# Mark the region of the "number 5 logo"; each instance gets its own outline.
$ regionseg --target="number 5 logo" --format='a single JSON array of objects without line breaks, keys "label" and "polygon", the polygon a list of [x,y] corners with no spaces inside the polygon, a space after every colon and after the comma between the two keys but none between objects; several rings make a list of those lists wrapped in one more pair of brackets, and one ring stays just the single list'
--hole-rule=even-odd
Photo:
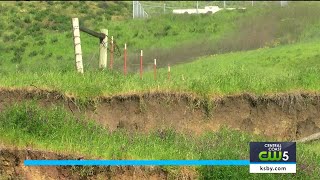
[{"label": "number 5 logo", "polygon": [[283,157],[282,160],[284,161],[288,161],[289,159],[288,151],[284,151],[283,153]]}]

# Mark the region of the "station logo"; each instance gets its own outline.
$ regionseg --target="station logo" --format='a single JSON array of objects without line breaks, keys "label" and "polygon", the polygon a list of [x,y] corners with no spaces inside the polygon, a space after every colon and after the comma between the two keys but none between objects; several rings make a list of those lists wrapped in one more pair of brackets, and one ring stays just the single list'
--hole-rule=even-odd
[{"label": "station logo", "polygon": [[296,142],[250,142],[250,173],[296,173]]}]

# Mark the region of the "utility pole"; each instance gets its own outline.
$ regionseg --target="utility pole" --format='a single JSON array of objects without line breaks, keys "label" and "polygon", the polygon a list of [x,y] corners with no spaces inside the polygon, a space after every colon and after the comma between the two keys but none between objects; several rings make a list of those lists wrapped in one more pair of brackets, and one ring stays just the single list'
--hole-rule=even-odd
[{"label": "utility pole", "polygon": [[280,1],[281,7],[286,6],[287,5],[287,1]]},{"label": "utility pole", "polygon": [[144,13],[145,15],[144,11],[145,12],[143,8],[142,9],[142,16],[144,19]]},{"label": "utility pole", "polygon": [[133,20],[134,18],[135,8],[134,4],[135,6],[135,1],[131,1],[133,2],[132,5],[133,10],[132,13],[133,11],[132,15]]},{"label": "utility pole", "polygon": [[140,11],[139,5],[139,1],[136,1],[136,17],[139,18],[139,13],[140,15],[139,9]]},{"label": "utility pole", "polygon": [[199,14],[198,9],[198,1],[196,2],[197,10],[197,14]]},{"label": "utility pole", "polygon": [[143,13],[141,3],[139,1],[140,11],[139,17],[142,17],[141,13],[142,14]]}]

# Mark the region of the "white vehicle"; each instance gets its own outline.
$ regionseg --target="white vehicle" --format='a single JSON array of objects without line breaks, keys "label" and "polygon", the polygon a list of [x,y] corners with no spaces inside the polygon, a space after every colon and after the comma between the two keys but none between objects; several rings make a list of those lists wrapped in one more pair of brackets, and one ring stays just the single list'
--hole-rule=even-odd
[{"label": "white vehicle", "polygon": [[[210,13],[208,14],[213,14],[225,8],[220,8],[217,6],[205,6],[205,8],[203,9],[175,9],[173,10],[173,14],[205,14]],[[234,10],[237,8],[226,8],[224,9],[230,10]],[[241,9],[246,9],[244,8],[238,8]]]}]

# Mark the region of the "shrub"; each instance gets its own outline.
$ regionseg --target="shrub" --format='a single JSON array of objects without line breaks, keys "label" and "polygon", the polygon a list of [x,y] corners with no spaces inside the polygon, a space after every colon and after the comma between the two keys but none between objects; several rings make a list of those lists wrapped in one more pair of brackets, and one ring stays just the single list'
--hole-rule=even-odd
[{"label": "shrub", "polygon": [[60,61],[64,60],[63,56],[60,55],[55,58]]},{"label": "shrub", "polygon": [[13,56],[15,57],[11,58],[11,62],[14,63],[21,63],[22,59],[21,56],[17,55],[18,56]]},{"label": "shrub", "polygon": [[8,35],[4,35],[3,38],[3,42],[7,42],[10,41],[10,36]]},{"label": "shrub", "polygon": [[15,52],[14,50],[14,56],[21,56],[22,52],[16,50]]},{"label": "shrub", "polygon": [[28,16],[24,18],[24,22],[29,24],[30,22],[31,24],[31,20],[29,16]]},{"label": "shrub", "polygon": [[99,2],[98,5],[98,7],[105,10],[109,7],[108,2],[102,1],[104,2]]},{"label": "shrub", "polygon": [[97,16],[96,16],[95,20],[101,22],[103,20],[101,16],[99,15]]},{"label": "shrub", "polygon": [[63,9],[67,9],[69,6],[70,5],[69,2],[67,2],[67,1],[63,3],[62,6]]},{"label": "shrub", "polygon": [[41,31],[38,31],[36,34],[38,35],[36,36],[43,37],[44,34],[43,31],[39,30]]},{"label": "shrub", "polygon": [[52,1],[46,1],[48,5],[53,5],[55,3]]},{"label": "shrub", "polygon": [[46,59],[51,58],[53,54],[51,52],[45,56]]},{"label": "shrub", "polygon": [[42,21],[44,17],[42,14],[38,14],[33,18],[37,21],[42,22]]},{"label": "shrub", "polygon": [[70,32],[66,33],[65,37],[67,38],[71,38],[72,37],[72,33],[68,33]]},{"label": "shrub", "polygon": [[55,16],[53,20],[57,23],[66,23],[70,22],[70,21],[69,17],[62,15],[57,15],[59,16]]},{"label": "shrub", "polygon": [[4,44],[0,43],[0,52],[7,50],[6,49]]},{"label": "shrub", "polygon": [[14,18],[14,20],[13,18],[11,22],[13,22],[13,24],[18,24],[22,23],[22,20],[17,18]]},{"label": "shrub", "polygon": [[21,31],[18,27],[14,32],[16,35],[20,35]]},{"label": "shrub", "polygon": [[8,27],[8,29],[14,29],[15,27],[15,25],[11,23],[10,23]]},{"label": "shrub", "polygon": [[73,2],[72,4],[75,9],[77,9],[81,7],[81,4],[78,2]]},{"label": "shrub", "polygon": [[[26,28],[26,24],[24,23],[17,23],[16,25],[16,29],[17,28],[23,29]],[[23,21],[22,20],[22,22],[23,22]]]},{"label": "shrub", "polygon": [[38,23],[36,24],[31,26],[29,30],[29,34],[28,32],[29,35],[34,35],[32,34],[40,31],[40,27]]},{"label": "shrub", "polygon": [[62,20],[61,18],[57,18],[56,16],[55,22],[51,27],[52,30],[63,32],[69,30],[70,30],[70,24],[67,23],[70,22],[69,19],[66,19]]},{"label": "shrub", "polygon": [[44,37],[38,36],[34,36],[34,40],[37,41],[41,41],[43,38]]},{"label": "shrub", "polygon": [[13,50],[17,49],[17,47],[13,45],[9,46],[8,49],[10,51],[15,51]]},{"label": "shrub", "polygon": [[79,11],[81,13],[86,14],[87,13],[87,9],[82,7]]},{"label": "shrub", "polygon": [[36,43],[38,44],[36,45],[42,46],[46,44],[46,41],[43,39],[42,39]]},{"label": "shrub", "polygon": [[16,9],[15,8],[11,8],[13,9],[10,9],[10,14],[15,14],[16,13]]},{"label": "shrub", "polygon": [[37,56],[38,54],[38,52],[34,50],[35,51],[30,52],[28,56],[31,57]]},{"label": "shrub", "polygon": [[28,46],[28,42],[24,42],[20,45],[23,47],[24,47]]},{"label": "shrub", "polygon": [[17,35],[13,33],[14,34],[9,35],[10,40],[14,41],[17,40]]},{"label": "shrub", "polygon": [[45,50],[42,48],[39,53],[40,55],[44,55],[45,54]]},{"label": "shrub", "polygon": [[57,37],[53,37],[51,40],[51,43],[55,43],[58,42],[58,38]]},{"label": "shrub", "polygon": [[17,47],[14,51],[14,55],[17,56],[23,56],[21,55],[25,52],[25,48],[23,47],[19,47],[18,49]]}]

